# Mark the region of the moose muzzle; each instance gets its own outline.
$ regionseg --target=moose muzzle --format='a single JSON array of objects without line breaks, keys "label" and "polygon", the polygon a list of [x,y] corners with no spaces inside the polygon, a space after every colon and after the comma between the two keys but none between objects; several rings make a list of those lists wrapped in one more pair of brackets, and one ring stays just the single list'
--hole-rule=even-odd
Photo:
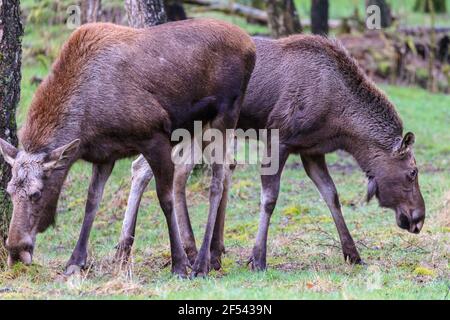
[{"label": "moose muzzle", "polygon": [[10,267],[19,262],[21,262],[26,265],[31,265],[32,261],[32,256],[34,245],[34,243],[31,236],[27,235],[22,237],[17,241],[10,241],[11,235],[6,242],[6,246],[9,252],[8,259],[8,266]]}]

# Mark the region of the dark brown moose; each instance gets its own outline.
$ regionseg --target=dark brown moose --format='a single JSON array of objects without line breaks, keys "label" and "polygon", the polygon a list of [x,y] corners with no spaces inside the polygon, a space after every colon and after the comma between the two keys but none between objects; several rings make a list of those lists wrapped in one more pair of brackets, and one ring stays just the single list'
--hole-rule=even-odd
[{"label": "dark brown moose", "polygon": [[[240,29],[230,24],[209,19],[200,19],[170,23],[146,29],[135,29],[108,24],[89,24],[77,29],[64,46],[49,75],[39,87],[34,97],[20,136],[23,150],[19,150],[0,139],[1,153],[14,170],[8,188],[14,207],[7,243],[10,264],[20,261],[31,264],[36,234],[45,231],[55,220],[58,199],[65,178],[72,164],[79,158],[94,164],[82,229],[77,245],[67,265],[66,273],[72,273],[86,264],[88,238],[97,209],[101,200],[104,187],[116,160],[141,153],[149,162],[156,179],[157,194],[169,228],[172,259],[172,273],[186,277],[188,262],[177,228],[172,195],[174,165],[171,160],[172,143],[170,139],[171,132],[179,128],[191,129],[194,119],[209,122],[210,126],[223,132],[235,128],[244,95],[255,61],[255,46],[250,37]],[[208,224],[214,226],[224,178],[223,165],[217,164],[213,168]],[[213,229],[206,232],[204,248],[193,267],[194,275],[206,273],[209,262],[209,248]]]},{"label": "dark brown moose", "polygon": [[[362,263],[361,259],[343,217],[337,191],[326,165],[325,154],[341,149],[352,154],[368,178],[368,201],[376,195],[381,206],[394,210],[398,226],[413,233],[420,233],[425,217],[425,205],[419,187],[418,172],[412,148],[415,136],[411,133],[403,134],[402,122],[390,101],[365,75],[339,42],[321,37],[300,35],[278,40],[255,39],[257,50],[257,61],[244,102],[237,127],[243,129],[280,129],[279,172],[274,175],[261,175],[262,188],[259,229],[250,263],[255,270],[266,269],[266,248],[269,223],[278,197],[283,166],[290,154],[299,154],[308,175],[315,184],[330,210],[338,231],[345,259],[351,263]],[[145,159],[140,157],[133,164],[133,175],[131,192],[123,226],[118,255],[127,255],[133,242],[136,217],[140,200],[143,192],[153,175]],[[180,231],[189,260],[194,261],[197,251],[188,215],[184,190],[192,165],[178,167],[174,186],[176,209]],[[230,176],[225,179],[224,191],[211,248],[211,267],[219,269],[221,255],[224,251],[223,234],[225,212]]]}]

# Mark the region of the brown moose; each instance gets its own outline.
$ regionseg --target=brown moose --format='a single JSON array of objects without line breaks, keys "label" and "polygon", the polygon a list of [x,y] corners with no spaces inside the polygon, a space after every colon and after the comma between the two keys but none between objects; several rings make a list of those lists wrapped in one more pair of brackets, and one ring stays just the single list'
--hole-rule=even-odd
[{"label": "brown moose", "polygon": [[[418,171],[412,149],[414,134],[408,133],[403,137],[402,123],[391,102],[365,75],[339,42],[316,36],[299,35],[279,40],[255,39],[257,50],[257,62],[244,101],[237,127],[243,129],[280,129],[279,171],[276,175],[261,175],[262,188],[259,229],[250,262],[254,270],[266,270],[266,247],[269,222],[277,201],[283,167],[290,154],[300,154],[307,174],[315,184],[331,212],[338,231],[345,260],[357,264],[362,261],[342,215],[338,194],[325,162],[325,154],[341,149],[352,154],[368,178],[368,201],[376,195],[381,206],[394,210],[398,226],[413,233],[419,233],[423,226],[425,215],[425,205],[419,188]],[[127,255],[134,240],[134,228],[141,196],[153,175],[145,159],[141,156],[132,165],[132,185],[117,255]],[[181,234],[189,259],[194,262],[197,252],[195,241],[187,210],[185,191],[186,182],[193,165],[178,167],[174,188],[177,216]],[[219,269],[221,255],[224,251],[223,232],[229,177],[227,176],[211,248],[211,267]]]},{"label": "brown moose", "polygon": [[[148,161],[156,178],[157,194],[169,228],[172,260],[172,273],[186,277],[189,262],[183,249],[176,222],[172,193],[174,167],[171,158],[172,143],[170,139],[171,132],[179,128],[191,129],[194,120],[204,121],[222,132],[235,128],[245,91],[255,63],[255,45],[244,31],[230,24],[209,19],[199,19],[170,23],[146,29],[135,29],[109,24],[92,24],[83,26],[74,32],[64,46],[49,75],[39,87],[32,102],[19,138],[24,150],[19,150],[0,139],[0,152],[12,167],[13,175],[8,187],[14,206],[7,242],[10,264],[20,261],[31,264],[36,233],[45,231],[55,220],[57,203],[64,180],[72,164],[79,159],[93,163],[93,168],[82,229],[77,245],[67,265],[66,273],[72,273],[86,264],[88,240],[93,221],[101,200],[105,184],[112,171],[116,160],[142,153]],[[223,165],[215,164],[213,168],[208,225],[214,226],[221,196],[224,176]],[[213,229],[209,227],[205,235],[205,243],[193,267],[193,275],[206,274],[209,261],[209,250]]]}]

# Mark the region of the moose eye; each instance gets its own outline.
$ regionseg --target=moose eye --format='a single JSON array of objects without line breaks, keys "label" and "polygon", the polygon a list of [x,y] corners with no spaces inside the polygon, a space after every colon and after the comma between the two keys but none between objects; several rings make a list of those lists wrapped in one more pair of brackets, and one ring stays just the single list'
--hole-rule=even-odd
[{"label": "moose eye", "polygon": [[410,171],[408,176],[411,181],[414,181],[416,178],[418,174],[418,170],[416,169],[414,169]]},{"label": "moose eye", "polygon": [[40,191],[36,191],[32,193],[29,197],[32,202],[36,202],[41,198],[42,194]]}]

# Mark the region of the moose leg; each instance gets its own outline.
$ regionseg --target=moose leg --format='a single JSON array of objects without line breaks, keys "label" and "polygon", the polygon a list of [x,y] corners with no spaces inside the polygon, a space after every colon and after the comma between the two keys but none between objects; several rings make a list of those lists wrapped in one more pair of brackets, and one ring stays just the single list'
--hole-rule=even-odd
[{"label": "moose leg", "polygon": [[192,273],[192,277],[205,276],[208,274],[210,265],[210,250],[212,237],[222,194],[223,190],[223,179],[224,175],[223,164],[214,163],[212,166],[212,177],[210,187],[210,205],[207,223],[203,242],[193,267]]},{"label": "moose leg", "polygon": [[174,208],[173,192],[174,170],[174,165],[172,161],[171,154],[172,149],[169,139],[164,135],[158,135],[153,138],[150,144],[143,153],[150,165],[155,177],[157,195],[168,225],[171,251],[172,267],[172,273],[184,278],[188,275],[186,269],[189,264],[186,254],[183,248],[178,228],[176,216]]},{"label": "moose leg", "polygon": [[103,164],[94,164],[88,194],[85,210],[85,214],[79,238],[75,248],[66,266],[65,274],[70,275],[85,267],[87,258],[87,246],[90,233],[95,217],[97,211],[103,195],[105,185],[114,167],[114,161],[113,163]]},{"label": "moose leg", "polygon": [[[221,201],[224,187],[225,163],[227,160],[227,150],[230,145],[229,137],[227,135],[227,129],[235,129],[238,118],[242,101],[242,97],[238,97],[233,103],[233,108],[227,108],[227,112],[220,115],[211,123],[211,128],[220,132],[223,140],[221,146],[217,145],[217,137],[214,137],[216,147],[222,148],[222,152],[221,157],[214,161],[211,166],[212,170],[212,175],[209,196],[210,202],[208,218],[203,241],[195,262],[193,268],[191,276],[194,277],[207,275],[210,269],[211,246],[212,238],[219,208]],[[228,103],[224,103],[221,109],[225,110]]]},{"label": "moose leg", "polygon": [[210,262],[211,266],[214,270],[220,270],[221,266],[221,254],[225,253],[224,238],[224,225],[227,203],[229,190],[231,183],[231,178],[235,165],[231,165],[225,172],[223,187],[223,191],[221,200],[218,211],[216,222],[212,239],[210,253],[211,251],[211,258]]},{"label": "moose leg", "polygon": [[194,167],[194,164],[188,164],[176,166],[175,170],[174,187],[175,209],[180,234],[186,254],[191,264],[194,264],[197,254],[197,250],[194,235],[189,216],[186,198],[186,185],[190,174]]},{"label": "moose leg", "polygon": [[345,260],[353,264],[360,264],[362,261],[356,247],[352,237],[347,227],[342,213],[337,191],[334,183],[328,171],[324,155],[312,156],[306,156],[302,155],[301,158],[307,174],[315,184],[330,210],[337,228],[340,239]]},{"label": "moose leg", "polygon": [[273,175],[261,175],[262,188],[261,193],[260,220],[256,240],[249,263],[252,269],[256,271],[262,271],[266,269],[266,262],[267,242],[268,232],[271,216],[275,208],[279,193],[281,175],[285,164],[289,154],[288,150],[284,147],[280,145],[279,156],[279,165],[277,173]]},{"label": "moose leg", "polygon": [[131,188],[123,223],[120,240],[116,250],[115,261],[122,263],[124,263],[128,261],[131,250],[134,240],[137,217],[140,204],[143,193],[153,177],[153,173],[146,159],[142,155],[132,163],[132,181]]}]

